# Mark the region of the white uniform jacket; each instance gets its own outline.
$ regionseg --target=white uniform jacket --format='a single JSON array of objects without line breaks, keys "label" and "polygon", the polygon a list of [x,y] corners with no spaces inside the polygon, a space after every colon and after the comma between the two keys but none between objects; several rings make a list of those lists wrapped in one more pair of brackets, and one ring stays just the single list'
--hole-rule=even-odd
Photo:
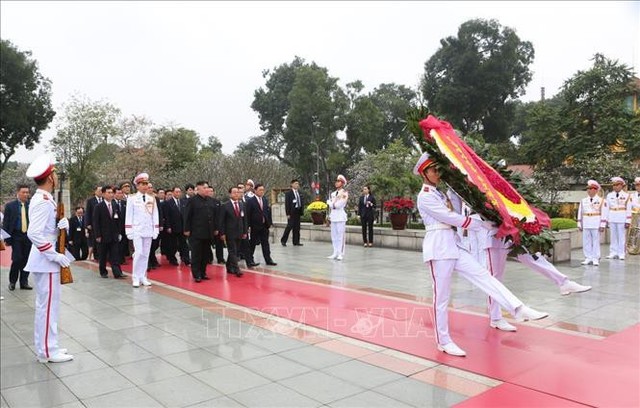
[{"label": "white uniform jacket", "polygon": [[611,192],[606,196],[606,201],[604,209],[605,216],[604,217],[608,223],[630,223],[630,214],[627,218],[627,207],[630,194],[624,191],[620,191],[619,193]]},{"label": "white uniform jacket", "polygon": [[50,273],[56,273],[60,272],[60,263],[53,261],[58,255],[55,248],[58,235],[58,230],[56,220],[56,213],[57,205],[53,199],[51,193],[38,188],[30,202],[29,209],[29,221],[27,235],[33,245],[32,245],[28,260],[24,270],[31,272]]},{"label": "white uniform jacket", "polygon": [[125,233],[129,239],[142,238],[151,238],[156,239],[159,233],[159,216],[157,203],[154,197],[146,194],[144,195],[138,192],[128,197],[126,206],[125,229]]},{"label": "white uniform jacket", "polygon": [[461,249],[459,246],[460,240],[454,227],[460,227],[472,230],[478,230],[483,228],[481,221],[464,216],[455,212],[447,206],[447,197],[433,186],[423,184],[422,189],[417,198],[418,208],[420,215],[425,226],[425,236],[423,242],[423,261],[450,259],[458,259]]},{"label": "white uniform jacket", "polygon": [[586,197],[581,200],[579,205],[577,221],[579,228],[586,229],[593,229],[604,228],[606,225],[606,219],[603,218],[604,206],[604,200],[598,196]]},{"label": "white uniform jacket", "polygon": [[330,220],[333,222],[347,222],[347,214],[345,210],[348,200],[348,192],[343,189],[335,191],[331,193],[330,198],[326,201],[330,209]]}]

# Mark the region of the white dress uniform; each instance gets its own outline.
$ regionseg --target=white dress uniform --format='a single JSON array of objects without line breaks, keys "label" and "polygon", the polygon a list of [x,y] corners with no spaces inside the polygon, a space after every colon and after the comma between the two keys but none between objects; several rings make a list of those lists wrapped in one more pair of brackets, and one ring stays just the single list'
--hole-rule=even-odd
[{"label": "white dress uniform", "polygon": [[451,278],[454,270],[478,287],[516,317],[516,310],[524,304],[495,278],[466,251],[459,246],[460,240],[453,227],[461,227],[472,231],[484,228],[483,222],[457,213],[447,207],[447,197],[433,186],[424,184],[417,200],[418,208],[425,227],[425,236],[423,242],[423,261],[429,264],[433,283],[434,325],[436,329],[436,341],[440,347],[452,342],[448,328],[447,308],[449,303],[451,284]]},{"label": "white dress uniform", "polygon": [[625,258],[625,224],[630,223],[631,216],[627,217],[627,207],[630,197],[629,193],[624,191],[616,192],[614,191],[607,194],[604,207],[604,217],[610,230],[610,251],[607,258],[612,258],[617,257],[622,260]]},{"label": "white dress uniform", "polygon": [[[29,222],[27,236],[33,244],[25,268],[34,277],[36,296],[35,305],[34,338],[35,351],[40,362],[62,362],[72,360],[74,356],[66,354],[66,349],[59,348],[58,341],[58,322],[61,286],[60,279],[60,266],[69,266],[69,261],[64,254],[56,252],[55,247],[58,235],[58,227],[56,223],[56,212],[57,206],[50,192],[38,188],[31,200],[29,208]],[[53,170],[51,158],[47,155],[36,158],[27,171],[27,176],[36,179],[46,178]],[[45,171],[43,167],[51,169]]]},{"label": "white dress uniform", "polygon": [[598,264],[601,255],[600,250],[600,228],[604,228],[606,224],[606,220],[602,217],[604,208],[604,200],[597,195],[593,197],[584,197],[580,202],[578,212],[578,228],[582,229],[583,247],[583,252],[585,257],[584,264],[594,263]]},{"label": "white dress uniform", "polygon": [[329,217],[331,224],[331,236],[333,247],[333,254],[327,258],[333,259],[342,260],[345,253],[345,235],[347,216],[345,209],[348,201],[348,192],[342,188],[331,193],[330,198],[326,201],[330,209],[331,209]]},{"label": "white dress uniform", "polygon": [[153,239],[156,239],[159,233],[159,217],[157,204],[153,196],[137,192],[136,194],[129,196],[127,200],[125,224],[125,231],[127,236],[133,243],[134,247],[132,284],[135,288],[141,283],[146,286],[151,285],[147,279],[147,271],[150,248]]}]

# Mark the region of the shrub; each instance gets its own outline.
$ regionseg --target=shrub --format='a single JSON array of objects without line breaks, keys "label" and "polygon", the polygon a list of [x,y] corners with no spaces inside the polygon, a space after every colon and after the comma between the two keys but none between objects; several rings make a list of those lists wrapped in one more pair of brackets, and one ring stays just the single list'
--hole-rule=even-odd
[{"label": "shrub", "polygon": [[552,218],[551,221],[551,229],[555,231],[567,229],[577,228],[577,223],[575,220],[566,218]]}]

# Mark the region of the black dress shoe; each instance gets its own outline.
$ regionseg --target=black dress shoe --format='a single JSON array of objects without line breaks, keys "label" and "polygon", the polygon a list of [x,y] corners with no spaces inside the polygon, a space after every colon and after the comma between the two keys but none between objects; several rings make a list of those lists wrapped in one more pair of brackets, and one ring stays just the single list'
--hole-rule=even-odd
[{"label": "black dress shoe", "polygon": [[211,278],[205,275],[205,276],[202,277],[203,280],[210,280]]},{"label": "black dress shoe", "polygon": [[303,244],[302,243],[299,243],[295,244],[292,245],[296,246],[303,246]]},{"label": "black dress shoe", "polygon": [[275,266],[278,264],[272,261],[269,261],[265,263],[270,266]]},{"label": "black dress shoe", "polygon": [[235,274],[236,274],[237,277],[241,277],[243,274],[243,273],[241,270],[237,270]]},{"label": "black dress shoe", "polygon": [[34,288],[32,287],[27,284],[24,285],[20,285],[20,289],[23,290],[31,290]]},{"label": "black dress shoe", "polygon": [[127,277],[123,274],[118,275],[114,276],[114,279],[124,279]]},{"label": "black dress shoe", "polygon": [[285,247],[287,246],[286,242],[282,242],[281,240],[281,244],[284,248]]},{"label": "black dress shoe", "polygon": [[102,275],[104,274],[99,275],[102,277],[100,278],[104,278],[107,279],[108,277],[108,275],[106,274]]},{"label": "black dress shoe", "polygon": [[222,260],[218,260],[217,263],[220,264],[225,264],[226,262],[223,258]]},{"label": "black dress shoe", "polygon": [[260,263],[256,263],[254,262],[252,263],[247,263],[247,267],[255,267],[260,265]]},{"label": "black dress shoe", "polygon": [[201,281],[201,279],[200,278],[196,278],[195,281],[196,283],[200,283]]},{"label": "black dress shoe", "polygon": [[15,290],[15,285],[16,287],[15,283],[10,283],[8,287],[9,290],[11,291]]}]

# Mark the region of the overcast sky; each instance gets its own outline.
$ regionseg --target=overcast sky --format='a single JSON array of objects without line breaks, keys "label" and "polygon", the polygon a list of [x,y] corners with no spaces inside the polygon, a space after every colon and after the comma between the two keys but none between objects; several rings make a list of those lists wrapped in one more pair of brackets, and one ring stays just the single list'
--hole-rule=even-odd
[{"label": "overcast sky", "polygon": [[[440,39],[456,34],[461,23],[474,18],[496,19],[503,25],[515,29],[520,38],[532,42],[535,50],[534,75],[523,100],[538,100],[543,85],[548,97],[555,94],[564,81],[580,70],[588,69],[596,51],[640,71],[640,2],[363,2],[124,2],[35,2],[2,0],[0,4],[0,34],[23,50],[31,50],[43,75],[51,79],[54,108],[61,113],[61,106],[75,91],[94,100],[107,100],[120,108],[125,115],[146,115],[158,125],[172,123],[196,130],[204,143],[212,133],[220,139],[225,153],[231,153],[240,142],[260,133],[257,114],[250,108],[255,90],[264,85],[263,70],[291,61],[297,55],[327,68],[331,76],[338,77],[341,85],[360,78],[369,92],[380,84],[391,82],[417,88],[426,60],[438,49]],[[42,153],[53,134],[55,120],[37,148],[30,152],[23,148],[11,159],[29,163],[37,153]]]}]

